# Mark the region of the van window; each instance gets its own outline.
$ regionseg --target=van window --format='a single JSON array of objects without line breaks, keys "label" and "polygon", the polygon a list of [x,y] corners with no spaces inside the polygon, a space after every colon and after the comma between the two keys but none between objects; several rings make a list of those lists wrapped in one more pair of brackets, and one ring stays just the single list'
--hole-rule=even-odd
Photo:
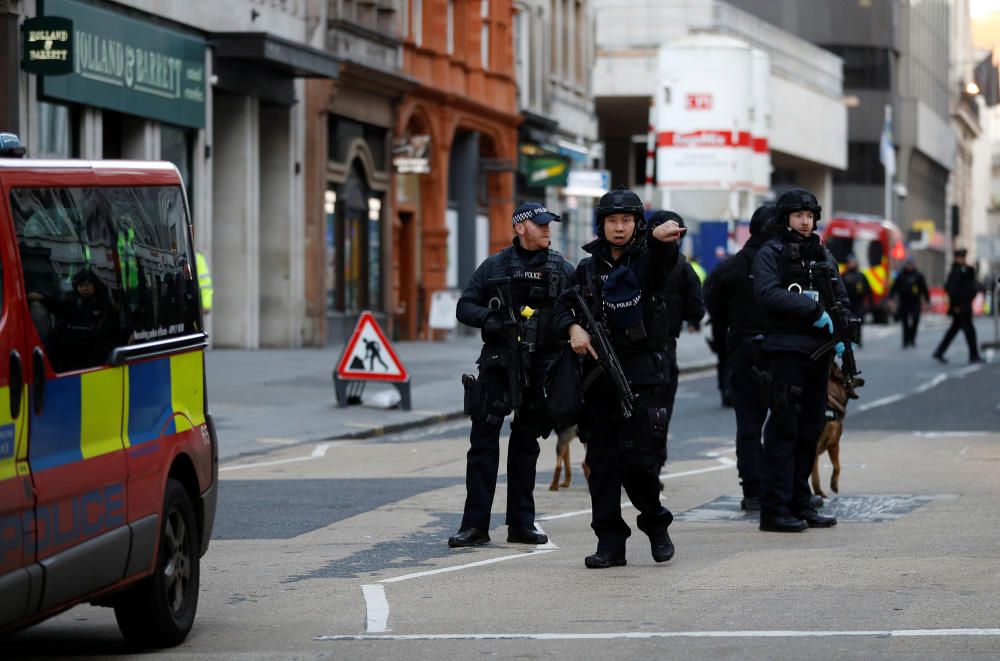
[{"label": "van window", "polygon": [[114,347],[197,332],[201,326],[183,196],[179,187],[14,188],[10,200],[32,318],[53,368],[58,372],[97,367],[106,363]]}]

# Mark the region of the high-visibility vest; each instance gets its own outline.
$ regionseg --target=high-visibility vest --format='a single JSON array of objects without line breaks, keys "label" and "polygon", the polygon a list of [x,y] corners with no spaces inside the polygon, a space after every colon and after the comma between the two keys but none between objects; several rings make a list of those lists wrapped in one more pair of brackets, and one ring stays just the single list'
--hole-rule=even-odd
[{"label": "high-visibility vest", "polygon": [[691,260],[687,263],[689,263],[695,272],[698,277],[700,282],[703,284],[706,277],[706,273],[703,267],[702,268],[697,261]]},{"label": "high-visibility vest", "polygon": [[214,292],[211,274],[208,267],[207,260],[202,252],[196,250],[196,265],[198,276],[202,307],[204,312],[211,312]]}]

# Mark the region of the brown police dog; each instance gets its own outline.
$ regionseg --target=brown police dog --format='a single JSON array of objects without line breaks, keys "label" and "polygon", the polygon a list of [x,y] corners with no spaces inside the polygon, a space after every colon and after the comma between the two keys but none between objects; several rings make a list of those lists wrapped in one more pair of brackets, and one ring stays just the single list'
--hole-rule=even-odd
[{"label": "brown police dog", "polygon": [[830,482],[830,488],[835,493],[839,493],[839,479],[841,468],[839,450],[848,399],[859,399],[856,389],[864,385],[864,379],[856,378],[853,388],[845,389],[843,374],[839,366],[833,362],[830,371],[827,395],[827,420],[819,438],[811,478],[813,493],[821,497],[827,497],[820,486],[819,460],[824,452],[828,453],[833,469]]},{"label": "brown police dog", "polygon": [[[570,487],[572,475],[570,455],[570,446],[572,441],[576,436],[576,426],[574,425],[558,433],[558,438],[556,448],[556,463],[551,484],[548,490],[557,491],[560,487],[565,488]],[[585,478],[589,480],[590,470],[585,458],[581,465]],[[564,472],[565,478],[560,482],[560,476]]]}]

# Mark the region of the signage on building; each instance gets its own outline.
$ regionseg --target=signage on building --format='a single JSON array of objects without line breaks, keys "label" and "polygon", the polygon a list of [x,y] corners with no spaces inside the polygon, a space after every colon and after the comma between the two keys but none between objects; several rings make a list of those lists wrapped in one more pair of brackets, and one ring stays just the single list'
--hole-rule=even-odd
[{"label": "signage on building", "polygon": [[569,168],[567,159],[557,156],[541,156],[533,158],[524,158],[521,170],[527,180],[529,187],[566,186]]},{"label": "signage on building", "polygon": [[22,53],[21,68],[27,72],[40,75],[60,75],[72,73],[73,67],[73,21],[66,18],[46,16],[26,19],[21,26],[22,44]]},{"label": "signage on building", "polygon": [[713,106],[713,95],[710,93],[689,93],[686,98],[686,110],[711,110]]},{"label": "signage on building", "polygon": [[45,0],[45,19],[62,18],[71,22],[71,69],[66,75],[51,77],[47,74],[39,78],[40,94],[45,97],[99,107],[182,126],[201,128],[205,126],[206,73],[205,68],[206,44],[204,40],[72,0]]},{"label": "signage on building", "polygon": [[393,165],[399,174],[428,174],[430,170],[429,148],[430,142],[430,135],[422,134],[397,138],[393,139]]},{"label": "signage on building", "polygon": [[562,191],[562,195],[578,197],[600,197],[610,189],[610,172],[606,170],[574,170],[569,172],[567,179],[567,186]]}]

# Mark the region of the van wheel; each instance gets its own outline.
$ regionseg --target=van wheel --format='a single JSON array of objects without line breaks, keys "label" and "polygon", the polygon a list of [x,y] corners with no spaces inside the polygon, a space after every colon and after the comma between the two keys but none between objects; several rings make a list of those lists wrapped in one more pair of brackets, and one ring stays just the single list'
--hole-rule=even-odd
[{"label": "van wheel", "polygon": [[199,535],[190,498],[180,482],[170,477],[165,490],[163,512],[154,574],[130,588],[115,607],[115,615],[122,634],[129,643],[141,648],[158,648],[175,646],[184,641],[193,624],[196,613],[199,589]]}]

